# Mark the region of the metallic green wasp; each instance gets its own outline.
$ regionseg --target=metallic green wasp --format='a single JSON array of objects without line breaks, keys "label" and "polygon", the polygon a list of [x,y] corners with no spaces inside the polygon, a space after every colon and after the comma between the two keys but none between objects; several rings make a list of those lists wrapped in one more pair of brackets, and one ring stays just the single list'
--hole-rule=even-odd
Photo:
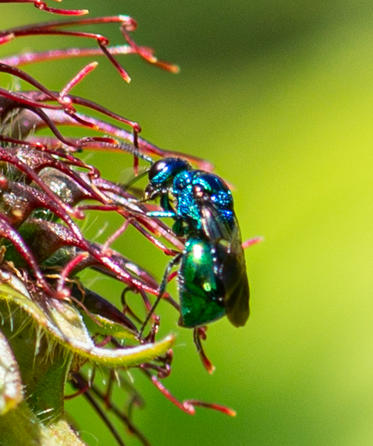
[{"label": "metallic green wasp", "polygon": [[244,326],[249,315],[249,289],[239,227],[233,208],[233,200],[230,190],[220,177],[208,172],[193,169],[188,162],[178,158],[165,158],[154,163],[149,171],[149,182],[145,194],[146,199],[160,198],[161,210],[149,214],[156,217],[172,217],[175,221],[173,229],[176,234],[186,236],[185,250],[171,261],[167,269],[161,287],[160,295],[163,294],[169,272],[175,264],[180,263],[178,278],[181,315],[179,324],[186,327],[195,327],[203,325],[226,315],[234,326]]}]

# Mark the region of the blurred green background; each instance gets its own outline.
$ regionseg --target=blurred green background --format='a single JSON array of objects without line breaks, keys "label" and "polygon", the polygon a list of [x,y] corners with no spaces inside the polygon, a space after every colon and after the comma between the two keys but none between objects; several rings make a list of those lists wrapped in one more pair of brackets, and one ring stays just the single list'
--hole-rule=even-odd
[{"label": "blurred green background", "polygon": [[[177,328],[175,312],[162,307],[164,331],[178,332],[173,373],[165,383],[179,398],[195,398],[219,402],[235,408],[238,414],[234,419],[201,408],[193,418],[184,414],[164,399],[152,385],[134,372],[135,383],[146,400],[146,409],[135,412],[135,421],[154,445],[253,445],[257,446],[300,445],[356,446],[373,444],[373,371],[372,232],[372,199],[373,9],[371,1],[244,0],[191,2],[186,0],[141,1],[63,1],[63,7],[88,7],[93,15],[131,14],[140,24],[134,37],[139,43],[155,47],[159,56],[181,65],[180,75],[170,75],[146,64],[133,56],[121,59],[134,81],[127,87],[106,60],[100,57],[100,67],[75,91],[143,124],[143,136],[160,146],[199,155],[215,163],[217,173],[234,185],[235,204],[243,239],[262,234],[266,241],[245,251],[252,292],[251,317],[245,329],[235,329],[224,319],[210,326],[205,347],[217,370],[210,377],[200,364],[193,345],[191,331]],[[114,440],[86,403],[77,399],[67,404],[67,411],[77,419],[83,439],[90,445],[114,445]],[[147,266],[160,278],[168,260],[130,231],[115,246],[127,255]],[[86,62],[77,61],[30,66],[26,70],[57,90]],[[1,27],[51,19],[28,4],[21,7],[2,6]],[[104,174],[116,181],[129,175],[130,156],[95,156]],[[37,49],[66,46],[66,38],[27,39],[27,46]],[[121,287],[101,279],[94,287],[117,303]],[[1,48],[3,55],[14,53],[26,44],[25,38]],[[122,39],[114,25],[99,29],[116,43]],[[88,229],[95,235],[100,222],[92,219]],[[126,433],[125,444],[139,444]]]}]

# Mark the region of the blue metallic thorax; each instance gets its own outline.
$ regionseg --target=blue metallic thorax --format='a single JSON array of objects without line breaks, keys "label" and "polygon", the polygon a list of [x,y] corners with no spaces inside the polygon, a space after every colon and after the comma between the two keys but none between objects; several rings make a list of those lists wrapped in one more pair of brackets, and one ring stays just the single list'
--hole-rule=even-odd
[{"label": "blue metallic thorax", "polygon": [[217,213],[216,217],[220,219],[232,229],[235,224],[235,220],[232,195],[225,183],[216,175],[202,171],[196,170],[188,170],[178,173],[175,177],[172,186],[171,191],[177,202],[176,209],[177,216],[192,223],[194,229],[198,231],[201,230],[202,218],[200,210],[201,206],[212,204]]},{"label": "blue metallic thorax", "polygon": [[[207,235],[202,225],[208,221],[211,227],[210,233],[215,232],[218,239],[220,232],[223,238],[230,239],[230,235],[236,230],[237,223],[233,209],[233,200],[230,190],[221,178],[211,173],[193,169],[188,162],[179,158],[165,158],[154,163],[149,172],[149,184],[146,189],[146,196],[150,198],[160,195],[160,204],[164,211],[151,213],[155,216],[173,217],[176,222],[173,229],[180,235],[193,233],[202,234],[210,238],[211,234]],[[175,202],[171,201],[172,196]]]}]

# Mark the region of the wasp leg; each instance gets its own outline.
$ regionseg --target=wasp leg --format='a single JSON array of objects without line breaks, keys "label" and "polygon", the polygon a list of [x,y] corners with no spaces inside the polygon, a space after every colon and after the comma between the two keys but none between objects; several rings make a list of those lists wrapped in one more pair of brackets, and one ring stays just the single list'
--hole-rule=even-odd
[{"label": "wasp leg", "polygon": [[149,217],[162,218],[176,218],[177,216],[175,212],[171,211],[151,211],[146,213],[146,215]]},{"label": "wasp leg", "polygon": [[177,255],[176,255],[168,264],[161,282],[159,289],[158,295],[152,307],[147,315],[145,320],[141,328],[139,333],[139,337],[141,338],[144,330],[148,322],[155,310],[165,291],[168,280],[168,277],[173,267],[179,263],[182,257],[182,253],[181,253]]}]

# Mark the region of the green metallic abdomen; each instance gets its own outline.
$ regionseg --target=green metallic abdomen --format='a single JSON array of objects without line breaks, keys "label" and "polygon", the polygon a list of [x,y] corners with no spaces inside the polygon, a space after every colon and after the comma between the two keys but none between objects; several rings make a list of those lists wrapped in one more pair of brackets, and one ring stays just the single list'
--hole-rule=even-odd
[{"label": "green metallic abdomen", "polygon": [[224,291],[218,279],[218,275],[216,271],[216,262],[214,262],[214,257],[215,253],[212,245],[205,241],[197,238],[191,238],[186,243],[179,274],[179,290],[181,313],[179,324],[185,327],[193,327],[206,324],[219,318],[225,315],[225,310],[223,301],[224,295]]}]

